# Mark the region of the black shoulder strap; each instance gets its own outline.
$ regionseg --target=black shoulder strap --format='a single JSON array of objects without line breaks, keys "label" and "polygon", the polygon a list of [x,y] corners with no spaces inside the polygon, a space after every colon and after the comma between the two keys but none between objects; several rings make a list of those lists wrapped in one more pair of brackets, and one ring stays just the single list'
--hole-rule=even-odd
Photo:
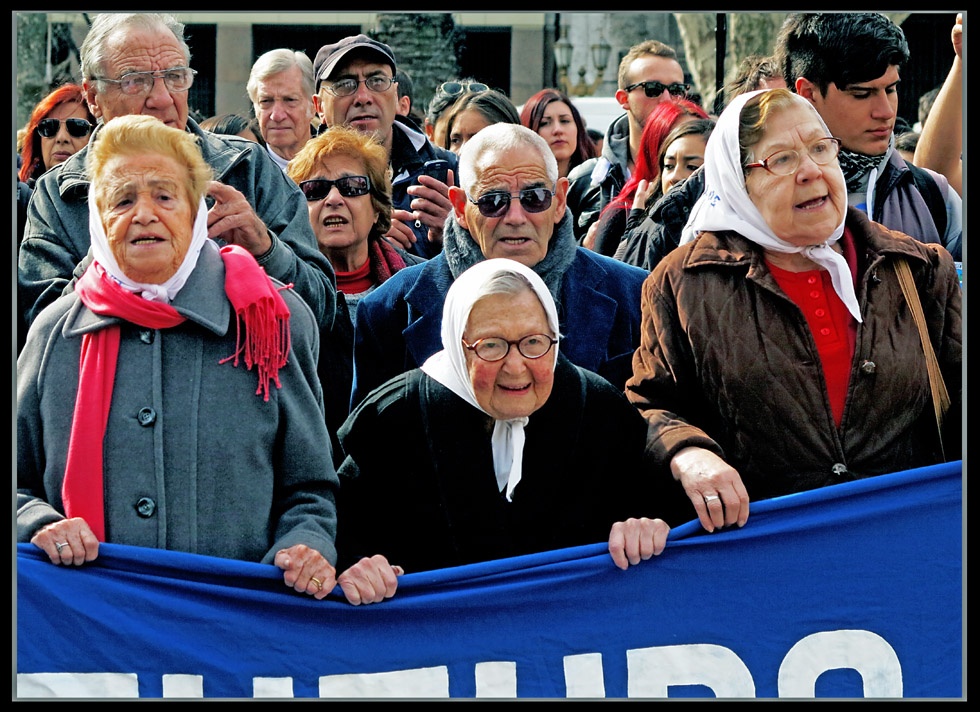
[{"label": "black shoulder strap", "polygon": [[941,240],[945,234],[947,225],[945,200],[940,189],[935,180],[927,171],[907,161],[908,166],[912,174],[916,186],[928,205]]}]

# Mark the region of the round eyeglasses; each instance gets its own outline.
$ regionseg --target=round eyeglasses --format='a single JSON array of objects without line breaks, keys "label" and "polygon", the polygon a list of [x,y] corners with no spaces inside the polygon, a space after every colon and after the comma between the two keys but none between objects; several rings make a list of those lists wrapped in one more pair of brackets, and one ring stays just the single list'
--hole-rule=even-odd
[{"label": "round eyeglasses", "polygon": [[[798,151],[789,149],[775,152],[759,162],[746,164],[745,168],[762,168],[775,176],[786,176],[794,174],[800,165],[801,155]],[[841,143],[840,138],[827,137],[816,140],[806,147],[806,152],[812,161],[818,165],[826,165],[830,163],[838,156]]]},{"label": "round eyeglasses", "polygon": [[552,203],[553,191],[545,188],[530,188],[521,191],[515,195],[500,191],[489,192],[474,200],[468,196],[469,201],[477,206],[482,215],[489,218],[496,218],[501,217],[507,213],[513,198],[518,198],[521,205],[526,213],[539,213],[548,209]]},{"label": "round eyeglasses", "polygon": [[365,79],[361,80],[352,77],[344,78],[330,84],[326,85],[326,89],[335,96],[340,97],[346,97],[354,94],[362,82],[372,93],[381,93],[386,91],[391,87],[394,82],[394,78],[381,74],[369,76]]},{"label": "round eyeglasses", "polygon": [[371,184],[368,176],[346,176],[333,180],[317,178],[300,182],[299,187],[309,203],[321,200],[326,197],[335,185],[341,197],[350,198],[357,197],[367,194],[370,190]]},{"label": "round eyeglasses", "polygon": [[501,337],[490,337],[476,340],[473,344],[466,343],[465,339],[460,339],[465,348],[472,351],[481,359],[488,362],[494,362],[502,360],[509,354],[511,347],[516,346],[521,355],[529,359],[538,359],[547,354],[559,340],[544,334],[532,334],[515,341],[509,341]]},{"label": "round eyeglasses", "polygon": [[[69,136],[76,138],[81,138],[87,136],[93,129],[92,125],[88,120],[77,118],[70,118],[63,121]],[[62,121],[56,118],[48,118],[40,120],[37,127],[38,134],[44,138],[54,138],[60,130]]]},{"label": "round eyeglasses", "polygon": [[157,78],[162,79],[169,92],[183,92],[189,90],[197,71],[186,67],[176,67],[170,69],[155,71],[137,71],[125,73],[118,79],[112,79],[105,77],[92,77],[97,81],[105,82],[117,85],[124,95],[148,95],[152,90]]}]

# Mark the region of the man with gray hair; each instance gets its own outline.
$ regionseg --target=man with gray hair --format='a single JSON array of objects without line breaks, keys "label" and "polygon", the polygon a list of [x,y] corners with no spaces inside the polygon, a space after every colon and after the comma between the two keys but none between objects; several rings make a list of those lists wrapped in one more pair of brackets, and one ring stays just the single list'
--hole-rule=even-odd
[{"label": "man with gray hair", "polygon": [[278,47],[265,53],[253,64],[246,87],[261,133],[271,157],[283,169],[312,136],[312,121],[315,115],[313,96],[315,91],[313,61],[303,52]]},{"label": "man with gray hair", "polygon": [[87,146],[38,180],[29,208],[18,264],[18,298],[20,311],[28,326],[42,309],[72,287],[73,277],[80,276],[91,259],[88,198],[90,181],[85,171],[86,150],[98,141],[102,125],[121,115],[142,114],[154,116],[166,124],[194,134],[215,176],[208,191],[208,236],[224,243],[237,244],[251,253],[270,276],[292,286],[310,307],[322,329],[332,327],[337,295],[331,263],[319,252],[303,194],[257,143],[203,131],[189,116],[188,93],[196,72],[190,68],[190,51],[183,37],[184,26],[172,16],[154,13],[105,13],[96,16],[80,50],[81,70],[87,103],[99,123]]},{"label": "man with gray hair", "polygon": [[559,176],[556,159],[547,143],[535,132],[521,125],[501,123],[484,128],[465,144],[459,155],[459,186],[448,189],[453,210],[445,224],[443,250],[426,262],[402,270],[360,301],[356,315],[352,407],[383,382],[417,366],[442,348],[441,324],[444,301],[450,284],[471,265],[489,258],[506,257],[528,266],[543,278],[558,303],[563,354],[577,365],[597,373],[622,389],[631,372],[631,358],[639,343],[640,291],[647,272],[577,246],[572,230],[572,217],[566,206],[568,179]]}]

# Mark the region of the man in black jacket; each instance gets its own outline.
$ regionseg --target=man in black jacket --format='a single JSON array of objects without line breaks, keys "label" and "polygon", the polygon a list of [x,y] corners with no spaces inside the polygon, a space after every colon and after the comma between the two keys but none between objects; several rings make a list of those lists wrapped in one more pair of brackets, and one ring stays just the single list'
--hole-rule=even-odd
[{"label": "man in black jacket", "polygon": [[392,175],[393,211],[391,228],[385,237],[417,255],[428,258],[441,251],[443,223],[451,210],[447,181],[428,175],[425,163],[435,160],[444,160],[455,177],[457,162],[455,154],[433,145],[409,119],[398,114],[399,103],[395,60],[391,47],[360,33],[321,47],[314,62],[315,89],[314,104],[323,127],[345,124],[359,131],[374,133],[389,152]]}]

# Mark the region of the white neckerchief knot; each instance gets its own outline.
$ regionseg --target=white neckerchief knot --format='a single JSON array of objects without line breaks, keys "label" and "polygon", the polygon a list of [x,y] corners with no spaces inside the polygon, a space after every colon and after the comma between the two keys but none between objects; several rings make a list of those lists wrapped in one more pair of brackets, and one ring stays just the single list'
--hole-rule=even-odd
[{"label": "white neckerchief knot", "polygon": [[[747,101],[762,91],[752,91],[734,98],[719,117],[705,148],[704,167],[705,191],[695,204],[682,233],[681,244],[693,241],[699,232],[731,230],[763,248],[784,253],[802,253],[829,272],[834,289],[853,317],[860,323],[862,319],[854,287],[854,280],[846,259],[831,246],[843,235],[845,221],[844,217],[824,242],[817,245],[794,245],[776,236],[749,196],[746,188],[739,144],[739,122],[741,111]],[[794,99],[812,112],[829,136],[830,131],[809,100],[794,94]],[[825,166],[823,170],[832,170],[833,166]]]},{"label": "white neckerchief knot", "polygon": [[508,501],[512,501],[512,496],[515,488],[522,478],[522,457],[525,439],[524,429],[530,419],[526,417],[509,420],[496,420],[491,440],[498,490],[503,492],[506,486],[505,496]]},{"label": "white neckerchief knot", "polygon": [[[555,335],[560,334],[557,310],[553,297],[541,277],[531,269],[515,261],[502,258],[495,258],[479,262],[467,269],[454,280],[448,291],[444,305],[441,332],[443,349],[430,357],[422,364],[421,370],[443,385],[479,411],[489,414],[478,402],[470,380],[462,340],[473,305],[479,297],[481,288],[493,276],[504,271],[515,272],[525,277],[545,309],[549,325]],[[512,501],[514,491],[522,477],[523,454],[525,441],[525,427],[530,420],[526,416],[512,419],[495,419],[491,440],[494,471],[499,491],[504,491],[508,501]],[[553,346],[555,364],[558,357],[558,343]]]}]

